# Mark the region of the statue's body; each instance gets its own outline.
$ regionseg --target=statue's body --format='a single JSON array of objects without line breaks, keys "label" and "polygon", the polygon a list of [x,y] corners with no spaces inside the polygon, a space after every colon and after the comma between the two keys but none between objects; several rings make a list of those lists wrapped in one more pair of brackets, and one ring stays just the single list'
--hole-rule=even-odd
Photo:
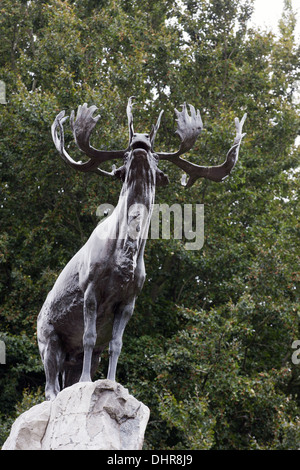
[{"label": "statue's body", "polygon": [[[38,343],[46,374],[46,399],[54,399],[60,389],[59,375],[63,388],[79,381],[90,381],[96,371],[102,351],[109,345],[109,362],[108,379],[115,380],[117,362],[121,351],[123,332],[133,312],[136,298],[141,290],[145,279],[144,252],[155,196],[156,185],[166,185],[169,179],[158,168],[159,159],[163,159],[171,161],[190,174],[189,187],[200,176],[219,182],[228,175],[236,162],[242,136],[242,127],[245,117],[240,122],[236,119],[237,137],[223,165],[215,167],[202,167],[183,160],[178,156],[191,148],[202,128],[200,113],[191,108],[191,118],[188,114],[184,104],[182,113],[177,111],[178,121],[177,132],[182,140],[178,153],[154,153],[153,147],[161,116],[149,135],[133,133],[132,102],[130,97],[127,108],[129,127],[129,145],[126,150],[112,152],[95,150],[89,143],[90,134],[98,119],[92,117],[95,107],[79,106],[76,122],[72,113],[72,129],[77,144],[91,159],[85,163],[76,163],[67,153],[64,147],[63,129],[64,113],[58,115],[52,126],[52,133],[55,144],[63,159],[72,167],[81,171],[89,171],[121,178],[123,182],[118,204],[112,214],[96,227],[89,239],[64,268],[46,299],[38,318]],[[123,166],[109,174],[98,168],[99,163],[116,158],[123,158]],[[60,140],[55,130],[58,126],[60,130]]]}]

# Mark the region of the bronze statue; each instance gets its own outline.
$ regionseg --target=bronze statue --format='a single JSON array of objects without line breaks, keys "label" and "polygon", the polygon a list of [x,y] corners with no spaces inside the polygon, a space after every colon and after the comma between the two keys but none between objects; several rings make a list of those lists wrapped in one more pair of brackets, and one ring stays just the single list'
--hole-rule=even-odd
[{"label": "bronze statue", "polygon": [[[80,381],[90,381],[96,371],[102,351],[109,345],[109,368],[107,378],[115,381],[117,363],[121,350],[124,330],[133,312],[136,298],[141,290],[145,279],[144,252],[155,195],[155,186],[168,184],[168,177],[158,168],[159,160],[167,160],[173,163],[189,174],[188,188],[200,177],[219,182],[228,176],[237,161],[240,144],[243,136],[242,129],[246,115],[241,120],[235,119],[237,135],[223,165],[210,167],[199,166],[183,159],[179,156],[191,149],[203,127],[200,112],[190,105],[190,115],[184,103],[181,112],[175,110],[177,117],[177,133],[182,141],[176,153],[154,153],[154,142],[160,123],[162,112],[149,134],[134,133],[132,111],[133,102],[130,96],[127,107],[129,131],[129,144],[126,150],[112,151],[97,150],[90,145],[90,135],[100,116],[93,117],[96,106],[87,107],[87,103],[78,107],[76,119],[73,111],[69,119],[77,147],[91,159],[84,163],[74,161],[67,152],[64,146],[63,123],[66,119],[64,111],[58,114],[52,126],[52,136],[56,147],[62,158],[74,169],[85,172],[93,172],[120,178],[123,182],[118,204],[113,213],[97,226],[84,246],[79,250],[62,271],[49,294],[38,316],[37,334],[39,347],[44,366],[46,378],[46,399],[54,399],[60,389],[59,376],[63,388]],[[100,163],[115,159],[123,159],[123,164],[120,168],[107,172],[99,168]]]}]

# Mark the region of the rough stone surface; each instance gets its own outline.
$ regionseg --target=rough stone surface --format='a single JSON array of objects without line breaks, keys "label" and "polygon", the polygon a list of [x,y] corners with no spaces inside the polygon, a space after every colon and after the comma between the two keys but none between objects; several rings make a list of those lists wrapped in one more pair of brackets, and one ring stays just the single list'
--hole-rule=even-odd
[{"label": "rough stone surface", "polygon": [[4,444],[1,450],[25,450],[27,449],[38,450],[42,449],[41,441],[45,433],[49,419],[51,407],[51,402],[47,401],[34,406],[24,413],[19,416],[14,423],[11,429],[10,435]]},{"label": "rough stone surface", "polygon": [[1,450],[138,450],[142,449],[145,431],[149,417],[149,408],[129,394],[127,389],[115,382],[108,380],[99,380],[95,382],[80,382],[61,391],[53,401],[46,401],[33,407],[18,417],[12,427],[10,435]]}]

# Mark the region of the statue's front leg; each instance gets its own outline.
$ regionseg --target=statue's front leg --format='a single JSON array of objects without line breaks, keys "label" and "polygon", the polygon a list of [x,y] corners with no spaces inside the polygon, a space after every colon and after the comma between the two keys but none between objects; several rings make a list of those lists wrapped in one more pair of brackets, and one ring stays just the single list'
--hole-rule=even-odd
[{"label": "statue's front leg", "polygon": [[116,377],[116,371],[117,367],[118,359],[120,355],[122,347],[122,340],[124,331],[126,326],[132,315],[134,308],[135,302],[135,298],[134,300],[118,311],[115,315],[112,334],[112,338],[109,344],[109,366],[107,378],[110,380],[115,381]]},{"label": "statue's front leg", "polygon": [[97,313],[97,303],[95,295],[94,287],[91,283],[87,289],[84,296],[84,326],[83,345],[84,355],[82,373],[80,379],[81,382],[87,381],[91,381],[91,366],[92,360],[93,350],[95,346],[97,337],[96,327]]}]

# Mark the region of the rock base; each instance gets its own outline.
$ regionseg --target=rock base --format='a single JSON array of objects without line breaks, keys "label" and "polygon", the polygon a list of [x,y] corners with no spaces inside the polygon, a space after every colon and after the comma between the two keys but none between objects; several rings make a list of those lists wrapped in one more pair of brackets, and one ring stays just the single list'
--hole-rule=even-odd
[{"label": "rock base", "polygon": [[129,394],[127,389],[115,382],[108,380],[99,380],[94,382],[80,382],[61,391],[53,401],[46,401],[33,407],[18,417],[11,429],[10,435],[4,444],[1,450],[142,450],[144,436],[150,413],[149,408]]}]

